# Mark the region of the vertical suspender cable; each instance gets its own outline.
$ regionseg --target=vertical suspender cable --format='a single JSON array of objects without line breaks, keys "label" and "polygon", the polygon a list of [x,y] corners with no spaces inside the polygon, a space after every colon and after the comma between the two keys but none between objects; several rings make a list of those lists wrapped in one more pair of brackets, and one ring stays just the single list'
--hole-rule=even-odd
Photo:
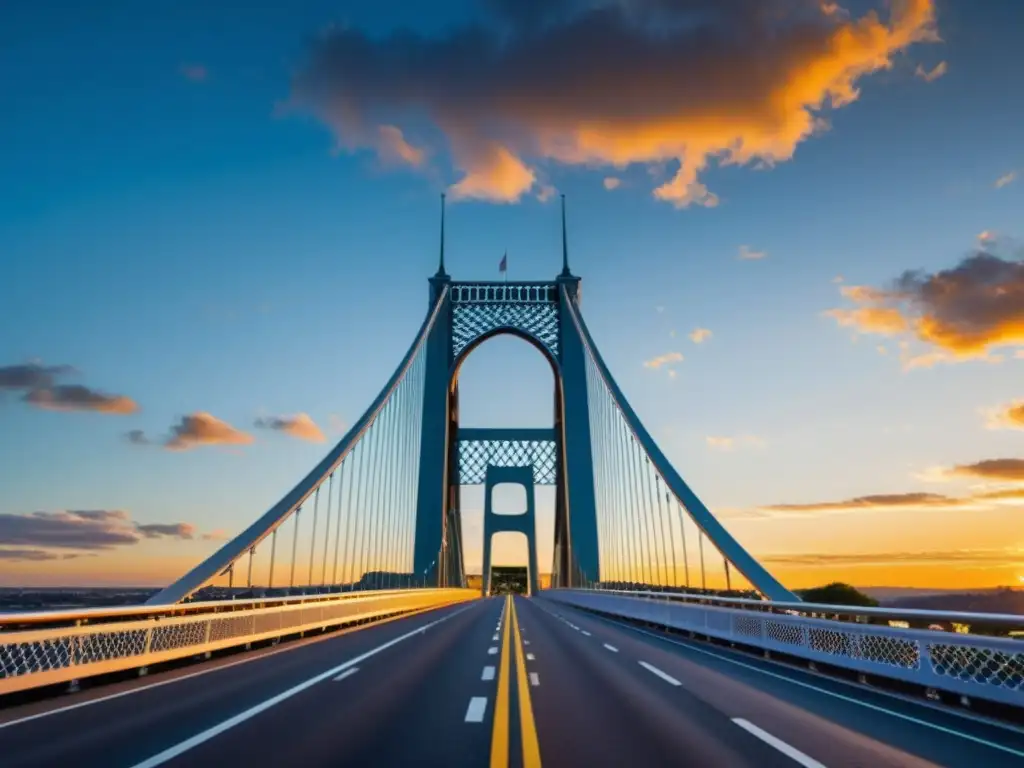
[{"label": "vertical suspender cable", "polygon": [[[352,537],[352,524],[354,512],[352,501],[355,470],[351,465],[349,471],[349,479],[347,487],[347,497],[346,506],[347,510],[345,530],[345,535],[344,556],[342,563],[342,582],[351,585],[347,577]],[[356,462],[359,443],[353,449],[351,456],[351,463]]]},{"label": "vertical suspender cable", "polygon": [[652,581],[650,570],[650,542],[647,530],[646,521],[640,513],[639,492],[637,486],[639,479],[637,468],[637,449],[635,439],[631,432],[626,428],[630,465],[631,489],[636,508],[635,515],[640,530],[642,559],[641,564],[645,587],[651,585]]},{"label": "vertical suspender cable", "polygon": [[706,582],[706,578],[704,556],[703,538],[704,534],[702,529],[698,529],[699,537],[699,546],[701,570],[702,591],[706,591],[707,587]]},{"label": "vertical suspender cable", "polygon": [[313,587],[313,573],[314,567],[315,537],[317,528],[318,508],[321,483],[316,489],[314,499],[314,508],[311,537],[309,565],[308,587]]},{"label": "vertical suspender cable", "polygon": [[276,547],[277,535],[279,528],[275,527],[271,535],[271,550],[270,565],[268,579],[268,591],[273,589],[273,581],[276,553]]},{"label": "vertical suspender cable", "polygon": [[345,467],[348,462],[348,457],[342,461],[338,471],[339,480],[337,498],[337,518],[335,528],[335,537],[334,560],[332,574],[332,586],[338,586],[338,569],[339,547],[341,539],[342,506],[344,486],[344,477]]},{"label": "vertical suspender cable", "polygon": [[321,587],[327,586],[326,585],[327,558],[331,524],[331,507],[333,496],[332,490],[333,488],[334,472],[332,472],[328,478],[327,505],[325,517],[325,536],[323,552]]},{"label": "vertical suspender cable", "polygon": [[[668,518],[669,537],[671,542],[672,564],[672,587],[678,587],[678,575],[674,536],[674,532],[670,512],[671,510],[667,503],[668,499],[666,493],[666,503],[665,512],[669,513]],[[658,509],[659,517],[664,523],[665,515],[662,510],[661,499],[661,482],[660,475],[656,475],[656,491],[658,502]],[[664,536],[664,527],[663,529],[663,538]]]},{"label": "vertical suspender cable", "polygon": [[[686,542],[685,527],[685,519],[681,503],[676,499],[676,507],[680,524],[681,536],[681,541],[684,563],[685,585],[688,591],[690,588],[690,579],[688,561],[688,554]],[[669,503],[670,499],[666,492],[666,502]]]},{"label": "vertical suspender cable", "polygon": [[[645,514],[645,520],[649,520],[650,525],[651,543],[651,547],[655,564],[657,568],[657,583],[660,587],[662,578],[661,574],[662,568],[662,564],[658,556],[657,537],[657,533],[654,529],[653,510],[653,503],[651,503],[650,495],[650,465],[648,457],[644,454],[644,462],[640,467],[640,473],[644,480],[644,489],[646,492],[643,496],[645,512],[650,514]],[[638,463],[641,454],[643,450],[637,441],[636,446]]]},{"label": "vertical suspender cable", "polygon": [[293,544],[292,551],[289,586],[289,591],[294,589],[297,547],[299,535],[299,522],[302,509],[301,506],[294,512]]},{"label": "vertical suspender cable", "polygon": [[[358,478],[356,490],[356,504],[353,511],[354,519],[354,529],[349,542],[351,554],[349,561],[351,565],[351,573],[348,579],[352,589],[355,589],[357,581],[361,576],[358,572],[358,563],[359,559],[358,542],[360,538],[363,524],[363,514],[364,508],[363,501],[365,494],[366,466],[370,463],[369,456],[371,446],[369,442],[360,441],[361,452],[360,456]],[[368,435],[364,435],[363,441],[367,440]]]}]

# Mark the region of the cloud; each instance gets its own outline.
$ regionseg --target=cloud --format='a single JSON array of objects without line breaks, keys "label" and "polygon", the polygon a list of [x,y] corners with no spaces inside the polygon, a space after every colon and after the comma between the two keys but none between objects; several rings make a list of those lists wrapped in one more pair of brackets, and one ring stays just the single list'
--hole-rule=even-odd
[{"label": "cloud", "polygon": [[257,419],[254,423],[255,428],[267,429],[282,432],[296,438],[312,442],[325,442],[325,437],[322,431],[306,413],[299,413],[291,416],[269,417]]},{"label": "cloud", "polygon": [[990,459],[963,465],[957,465],[949,469],[948,473],[953,476],[970,477],[1000,482],[1024,482],[1024,459],[1008,458]]},{"label": "cloud", "polygon": [[919,64],[915,71],[915,76],[929,83],[938,79],[947,73],[948,67],[946,61],[940,61],[932,70],[925,70],[923,66]]},{"label": "cloud", "polygon": [[741,245],[739,249],[738,256],[739,260],[758,260],[766,258],[767,253],[763,251],[757,251],[752,249],[746,245]]},{"label": "cloud", "polygon": [[406,164],[415,167],[419,167],[425,162],[426,154],[424,150],[413,146],[406,141],[401,129],[392,125],[383,125],[378,127],[378,138],[377,151],[382,161],[390,165]]},{"label": "cloud", "polygon": [[[830,514],[896,512],[907,510],[958,511],[978,510],[1003,505],[1024,505],[1024,487],[979,491],[963,496],[954,496],[925,492],[890,493],[869,495],[839,500],[792,504],[776,504],[758,507],[752,510],[737,511],[735,518],[757,519],[771,517],[812,517]],[[996,473],[984,475],[956,472],[993,480],[1007,480]],[[931,470],[938,476],[930,479],[949,479],[951,470]],[[1024,478],[1024,460],[1017,469]]]},{"label": "cloud", "polygon": [[138,405],[128,397],[121,395],[109,395],[81,385],[54,385],[47,388],[32,389],[22,399],[36,407],[48,410],[67,411],[92,411],[111,414],[126,415],[134,413],[138,410]]},{"label": "cloud", "polygon": [[468,163],[472,169],[457,183],[451,186],[450,195],[454,200],[467,199],[474,199],[492,202],[516,202],[533,187],[537,174],[506,148],[496,143],[490,142],[472,150],[467,150],[467,157],[473,158]]},{"label": "cloud", "polygon": [[43,550],[35,549],[10,549],[0,548],[0,560],[25,561],[44,561],[61,559],[61,555]]},{"label": "cloud", "polygon": [[736,437],[720,436],[709,436],[705,438],[708,446],[714,449],[724,451],[730,451],[735,448],[746,447],[764,447],[765,443],[763,439],[753,435],[741,435]]},{"label": "cloud", "polygon": [[1024,550],[1016,549],[963,549],[910,552],[900,552],[813,554],[784,554],[766,555],[759,558],[763,564],[770,565],[813,567],[856,566],[902,566],[948,564],[1001,566],[1019,564],[1024,558]]},{"label": "cloud", "polygon": [[201,539],[205,541],[224,541],[230,538],[227,532],[223,529],[215,529],[202,535]]},{"label": "cloud", "polygon": [[613,176],[609,176],[604,178],[603,183],[604,188],[610,191],[618,188],[621,184],[621,179]]},{"label": "cloud", "polygon": [[983,411],[986,417],[986,428],[991,429],[1024,429],[1024,398],[994,408]]},{"label": "cloud", "polygon": [[164,539],[193,540],[197,534],[196,526],[188,523],[135,523],[124,510],[62,510],[53,512],[39,511],[26,514],[0,513],[0,559],[35,561],[66,559],[82,556],[82,552],[65,553],[60,550],[78,550],[87,552],[100,552],[137,544],[145,539]]},{"label": "cloud", "polygon": [[678,352],[670,352],[655,357],[643,362],[644,367],[657,370],[665,366],[670,366],[676,363],[682,362],[684,358],[682,354]]},{"label": "cloud", "polygon": [[201,64],[194,64],[185,64],[181,66],[180,71],[181,75],[187,79],[194,82],[203,82],[207,80],[209,73],[207,67]]},{"label": "cloud", "polygon": [[380,151],[377,129],[384,124],[431,139],[435,149],[446,148],[461,177],[452,188],[453,197],[509,202],[518,200],[536,184],[538,165],[545,163],[621,169],[635,163],[673,172],[652,193],[677,207],[717,205],[718,197],[700,180],[710,164],[770,166],[791,159],[799,143],[828,129],[824,114],[857,101],[864,77],[891,67],[893,59],[915,43],[938,41],[932,0],[901,0],[884,16],[873,10],[856,19],[828,5],[780,0],[768,3],[712,0],[558,0],[554,2],[487,0],[481,22],[433,37],[406,30],[379,37],[349,25],[333,27],[312,43],[307,60],[293,79],[288,109],[312,113],[335,132],[339,145],[350,151],[366,148]]},{"label": "cloud", "polygon": [[977,237],[979,243],[983,248],[991,245],[997,241],[998,237],[997,233],[989,230],[984,230]]},{"label": "cloud", "polygon": [[712,337],[712,332],[708,329],[704,328],[697,328],[689,334],[689,338],[696,344],[700,344]]},{"label": "cloud", "polygon": [[999,177],[994,183],[994,187],[998,189],[1006,186],[1014,182],[1018,176],[1017,171],[1011,171]]},{"label": "cloud", "polygon": [[888,335],[904,335],[926,345],[930,354],[914,357],[904,345],[904,367],[917,367],[969,359],[986,359],[997,362],[991,351],[1002,346],[1024,346],[1024,261],[1014,256],[1002,257],[993,253],[987,240],[985,246],[965,258],[955,267],[933,273],[922,271],[906,271],[885,288],[865,286],[844,286],[840,292],[857,306],[830,310],[825,313],[841,325],[861,332]]},{"label": "cloud", "polygon": [[138,410],[137,404],[127,396],[107,394],[82,385],[60,384],[56,382],[59,378],[75,373],[75,369],[67,365],[46,366],[35,362],[0,367],[0,390],[20,391],[24,393],[21,400],[41,409],[60,411],[89,411],[122,415],[134,413]]},{"label": "cloud", "polygon": [[959,508],[970,505],[974,500],[923,492],[910,492],[904,493],[867,495],[844,500],[794,504],[777,504],[760,507],[762,511],[770,513],[786,513],[803,514],[830,513],[854,511],[891,511],[909,508],[916,509],[946,509]]},{"label": "cloud", "polygon": [[141,429],[134,429],[124,434],[125,439],[130,443],[136,445],[147,445],[152,444],[150,440]]},{"label": "cloud", "polygon": [[24,390],[28,391],[53,386],[57,377],[73,373],[74,369],[70,366],[64,365],[46,366],[36,363],[13,365],[0,367],[0,390]]},{"label": "cloud", "polygon": [[0,513],[0,545],[66,548],[92,550],[104,549],[137,543],[140,537],[126,512],[118,510],[68,510],[56,512],[40,511],[24,515]]},{"label": "cloud", "polygon": [[205,412],[198,412],[191,415],[182,417],[181,421],[172,427],[172,434],[164,444],[169,450],[187,450],[204,445],[244,445],[253,443],[252,436]]},{"label": "cloud", "polygon": [[537,200],[542,203],[546,203],[557,194],[557,190],[554,186],[545,184],[546,185],[541,185],[536,194]]},{"label": "cloud", "polygon": [[187,523],[181,523],[165,524],[155,523],[153,524],[137,524],[136,529],[146,538],[173,538],[187,540],[191,540],[195,537],[196,529],[194,525]]}]

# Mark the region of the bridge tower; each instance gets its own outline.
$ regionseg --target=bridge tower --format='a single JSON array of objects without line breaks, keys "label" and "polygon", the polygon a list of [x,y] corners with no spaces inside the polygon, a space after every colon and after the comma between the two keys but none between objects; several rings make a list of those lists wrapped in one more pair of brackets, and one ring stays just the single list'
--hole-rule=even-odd
[{"label": "bridge tower", "polygon": [[473,480],[464,477],[466,458],[485,450],[460,432],[458,376],[461,365],[477,346],[503,333],[519,337],[534,346],[547,359],[554,376],[553,406],[554,426],[548,440],[515,439],[489,442],[500,458],[498,464],[518,466],[534,452],[554,457],[547,479],[556,485],[555,535],[552,583],[561,586],[579,586],[599,579],[598,530],[594,488],[587,381],[583,342],[573,326],[568,302],[580,302],[580,281],[569,269],[564,197],[562,201],[562,271],[553,281],[455,282],[444,270],[444,200],[442,196],[441,236],[439,268],[429,282],[429,306],[439,308],[437,317],[425,340],[427,358],[423,395],[422,422],[423,448],[420,455],[414,558],[414,570],[439,586],[461,586],[465,582],[459,487]]},{"label": "bridge tower", "polygon": [[[183,602],[208,587],[234,594],[316,593],[419,587],[463,587],[465,578],[460,486],[484,484],[510,467],[518,482],[556,486],[551,587],[672,588],[707,592],[715,581],[732,593],[734,573],[765,598],[790,601],[796,599],[726,529],[696,495],[655,442],[616,383],[586,325],[581,310],[581,280],[570,271],[564,205],[562,200],[562,270],[552,281],[453,281],[444,268],[444,200],[442,196],[439,268],[429,280],[429,302],[422,325],[387,383],[363,414],[317,464],[262,515],[176,581],[150,598],[151,605]],[[538,429],[474,429],[460,424],[459,370],[478,345],[501,334],[515,335],[537,348],[553,372],[552,427]],[[519,527],[530,539],[531,589],[537,586],[535,522],[531,514],[518,521],[497,521],[488,506],[487,520]],[[254,570],[258,547],[263,565]],[[712,564],[712,583],[705,571]]]}]

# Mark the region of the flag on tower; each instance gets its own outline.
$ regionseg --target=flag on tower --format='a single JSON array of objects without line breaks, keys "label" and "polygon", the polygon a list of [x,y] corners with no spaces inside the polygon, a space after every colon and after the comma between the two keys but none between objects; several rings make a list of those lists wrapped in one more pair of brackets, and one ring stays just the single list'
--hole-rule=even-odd
[{"label": "flag on tower", "polygon": [[499,273],[507,273],[507,250],[501,260],[499,266]]}]

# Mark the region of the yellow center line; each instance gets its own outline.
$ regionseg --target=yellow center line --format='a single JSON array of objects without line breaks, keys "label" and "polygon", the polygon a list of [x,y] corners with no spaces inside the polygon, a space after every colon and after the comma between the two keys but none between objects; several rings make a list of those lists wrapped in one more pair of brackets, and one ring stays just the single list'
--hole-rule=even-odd
[{"label": "yellow center line", "polygon": [[509,646],[511,597],[508,597],[503,612],[502,628],[503,632],[497,691],[494,710],[490,763],[491,768],[507,768],[509,760],[509,678],[510,656]]},{"label": "yellow center line", "polygon": [[514,601],[510,596],[509,601],[513,623],[517,668],[517,685],[521,736],[522,740],[522,752],[523,768],[540,768],[541,764],[539,745],[534,716],[521,637]]}]

